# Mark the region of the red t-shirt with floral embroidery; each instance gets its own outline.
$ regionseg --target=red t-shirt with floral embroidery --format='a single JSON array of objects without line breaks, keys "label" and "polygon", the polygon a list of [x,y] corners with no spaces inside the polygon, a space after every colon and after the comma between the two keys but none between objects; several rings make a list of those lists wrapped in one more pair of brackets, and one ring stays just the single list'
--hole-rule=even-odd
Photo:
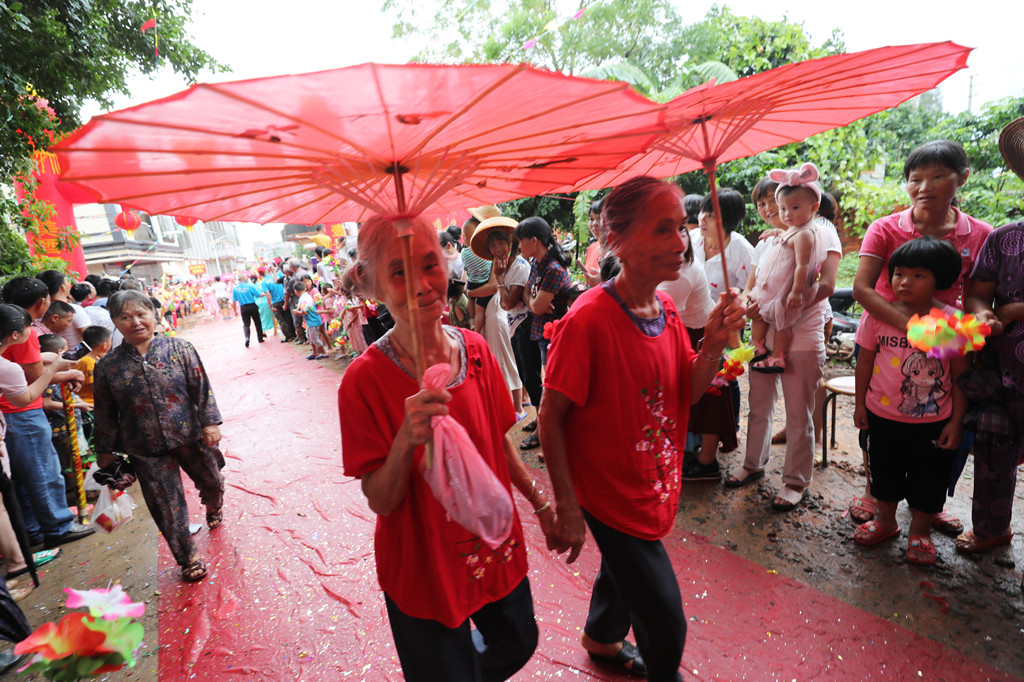
[{"label": "red t-shirt with floral embroidery", "polygon": [[[525,577],[528,565],[518,513],[509,539],[492,551],[481,539],[448,518],[418,470],[424,449],[420,446],[414,456],[407,496],[390,515],[376,517],[375,544],[378,580],[382,589],[406,615],[435,620],[450,628],[457,627],[478,609],[508,595]],[[404,418],[404,400],[419,390],[417,382],[374,345],[349,365],[338,392],[345,474],[356,478],[381,468]],[[459,384],[446,388],[453,395],[448,407],[452,416],[465,428],[484,459],[511,493],[511,486],[504,446],[504,435],[515,422],[513,404],[497,363],[480,334],[460,329],[465,341],[465,376]]]},{"label": "red t-shirt with floral embroidery", "polygon": [[585,292],[555,328],[546,366],[544,388],[558,391],[572,401],[564,422],[566,447],[575,490],[582,507],[607,526],[645,540],[661,539],[673,527],[678,505],[680,475],[689,408],[690,363],[693,355],[685,328],[670,297],[659,291],[658,296],[667,315],[665,329],[656,337],[647,337],[602,287]]}]

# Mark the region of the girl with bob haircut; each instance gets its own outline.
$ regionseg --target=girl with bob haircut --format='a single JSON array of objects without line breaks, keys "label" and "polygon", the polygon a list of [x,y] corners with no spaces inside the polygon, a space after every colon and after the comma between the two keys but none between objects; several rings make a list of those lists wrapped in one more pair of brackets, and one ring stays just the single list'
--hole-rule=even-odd
[{"label": "girl with bob haircut", "polygon": [[[853,532],[856,543],[872,547],[901,533],[896,517],[898,503],[905,498],[912,511],[906,557],[908,562],[926,566],[936,562],[936,551],[931,535],[933,517],[942,511],[956,450],[961,441],[967,401],[955,382],[968,364],[964,356],[947,359],[931,358],[908,343],[905,327],[899,330],[865,312],[856,335],[861,348],[856,371],[856,403],[854,422],[859,429],[867,431],[867,455],[869,478],[878,507],[877,518],[863,523]],[[889,259],[890,280],[896,299],[891,306],[903,316],[925,315],[934,307],[944,308],[948,314],[955,309],[936,300],[938,290],[956,283],[960,270],[960,258],[950,243],[931,237],[921,237],[898,247]]]}]

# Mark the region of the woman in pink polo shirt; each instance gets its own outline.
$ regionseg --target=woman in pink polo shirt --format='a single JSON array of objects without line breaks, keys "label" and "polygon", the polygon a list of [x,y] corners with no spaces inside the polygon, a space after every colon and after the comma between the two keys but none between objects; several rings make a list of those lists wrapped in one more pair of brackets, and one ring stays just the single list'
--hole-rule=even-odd
[{"label": "woman in pink polo shirt", "polygon": [[[888,259],[895,249],[908,241],[923,236],[932,236],[950,242],[961,256],[961,272],[951,288],[936,292],[936,298],[943,303],[961,309],[964,281],[974,264],[983,244],[993,228],[988,224],[963,213],[953,204],[957,191],[966,181],[970,173],[966,151],[957,141],[939,140],[924,144],[910,153],[904,165],[905,187],[911,202],[910,208],[875,221],[868,229],[862,242],[858,268],[854,283],[854,297],[871,317],[899,329],[905,329],[910,318],[892,306],[895,296],[888,275]],[[866,522],[874,517],[877,507],[868,483],[863,496],[855,498],[850,508],[851,514],[858,522]],[[937,529],[956,535],[964,528],[958,519],[944,511],[934,518]]]}]

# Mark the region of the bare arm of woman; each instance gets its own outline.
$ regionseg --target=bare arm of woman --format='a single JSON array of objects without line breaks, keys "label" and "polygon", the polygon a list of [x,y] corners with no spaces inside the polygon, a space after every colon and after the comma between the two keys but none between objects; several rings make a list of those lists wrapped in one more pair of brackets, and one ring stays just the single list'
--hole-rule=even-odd
[{"label": "bare arm of woman", "polygon": [[73,368],[76,363],[70,360],[59,359],[42,369],[40,373],[29,385],[26,390],[19,394],[14,396],[5,395],[8,401],[16,408],[26,407],[40,397],[44,392],[49,384],[55,383],[55,377],[58,373]]},{"label": "bare arm of woman", "polygon": [[451,394],[442,389],[426,388],[405,399],[405,416],[384,463],[380,468],[361,477],[361,487],[371,509],[379,515],[387,516],[399,506],[408,493],[410,471],[415,451],[419,445],[432,440],[434,434],[429,421],[434,416],[449,414],[446,403],[451,399]]},{"label": "bare arm of woman", "polygon": [[862,255],[859,259],[858,267],[853,286],[855,300],[875,319],[901,330],[905,330],[910,317],[902,313],[895,308],[880,295],[875,289],[878,278],[882,271],[883,261],[879,258],[872,256]]},{"label": "bare arm of woman", "polygon": [[541,525],[542,531],[546,538],[550,538],[554,526],[555,512],[548,496],[540,487],[525,466],[520,457],[516,446],[507,434],[504,438],[504,446],[511,482],[515,487],[531,505]]},{"label": "bare arm of woman", "polygon": [[817,303],[828,298],[834,293],[835,289],[838,267],[841,258],[841,254],[834,251],[830,251],[826,255],[819,272],[819,276],[817,284],[818,288],[812,303]]},{"label": "bare arm of woman", "polygon": [[994,310],[993,303],[998,283],[994,281],[990,282],[970,280],[965,288],[964,301],[964,312],[975,315],[978,320],[990,326],[994,335],[1002,334],[1005,326],[1015,319],[1023,319],[1019,318],[1003,317],[1008,313],[1013,313],[1014,309],[1005,310],[1008,306],[1001,306],[999,311]]},{"label": "bare arm of woman", "polygon": [[551,532],[548,536],[548,548],[560,554],[569,551],[567,563],[573,563],[579,555],[585,541],[585,521],[572,483],[564,434],[564,421],[568,410],[572,403],[568,397],[554,389],[548,388],[543,392],[539,414],[539,435],[544,447],[545,460],[551,480],[556,502],[556,514]]},{"label": "bare arm of woman", "polygon": [[807,231],[800,231],[794,235],[790,241],[795,257],[795,266],[792,285],[785,304],[789,307],[802,307],[804,294],[807,284],[811,256],[814,246],[814,237]]},{"label": "bare arm of woman", "polygon": [[540,290],[535,298],[524,295],[524,299],[529,310],[536,315],[543,315],[549,312],[553,305],[554,292]]},{"label": "bare arm of woman", "polygon": [[731,343],[730,339],[745,323],[744,308],[739,299],[737,289],[732,289],[729,294],[722,294],[719,301],[711,313],[705,328],[705,334],[702,349],[693,359],[690,366],[690,404],[696,404],[706,391],[719,368],[721,356],[727,343]]}]

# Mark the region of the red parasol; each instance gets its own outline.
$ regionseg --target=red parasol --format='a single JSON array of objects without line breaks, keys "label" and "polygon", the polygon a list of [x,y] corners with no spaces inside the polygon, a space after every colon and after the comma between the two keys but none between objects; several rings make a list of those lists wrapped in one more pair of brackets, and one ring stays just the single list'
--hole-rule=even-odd
[{"label": "red parasol", "polygon": [[[635,156],[612,170],[578,182],[574,189],[598,188],[616,185],[636,175],[668,177],[703,168],[709,177],[719,235],[724,244],[714,171],[719,163],[749,156],[790,143],[802,141],[815,134],[836,128],[899,104],[930,89],[965,66],[970,49],[948,42],[879,48],[786,65],[745,78],[718,85],[711,84],[692,89],[668,103],[665,118],[670,132],[657,140],[649,151]],[[723,271],[728,289],[728,274],[723,260]]]},{"label": "red parasol", "polygon": [[[363,65],[333,70],[217,84],[201,84],[167,98],[97,117],[54,148],[63,169],[62,180],[95,194],[95,200],[142,208],[151,213],[193,216],[201,219],[314,224],[360,221],[373,212],[400,219],[434,211],[439,217],[465,208],[548,192],[613,166],[645,148],[664,129],[661,106],[653,104],[621,83],[577,78],[520,65]],[[411,306],[414,352],[420,377],[424,368],[415,312]],[[403,256],[409,273],[409,238],[403,238]],[[412,298],[412,281],[407,279],[407,294]]]}]

